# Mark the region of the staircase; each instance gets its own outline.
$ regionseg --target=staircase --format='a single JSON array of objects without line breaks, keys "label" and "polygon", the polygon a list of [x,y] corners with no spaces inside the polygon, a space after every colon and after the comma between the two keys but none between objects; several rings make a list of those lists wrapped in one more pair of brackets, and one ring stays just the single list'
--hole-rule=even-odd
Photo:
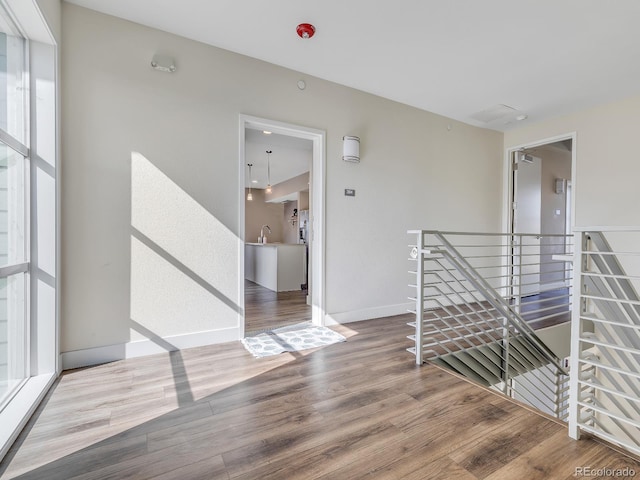
[{"label": "staircase", "polygon": [[571,249],[572,236],[556,235],[491,234],[431,231],[409,231],[416,241],[411,247],[411,259],[416,268],[410,271],[415,281],[410,285],[416,293],[411,298],[415,303],[416,321],[410,323],[415,333],[409,336],[416,343],[409,351],[415,355],[417,364],[429,361],[461,374],[473,381],[530,405],[565,421],[568,415],[568,371],[563,362],[537,335],[534,326],[560,324],[570,321],[571,299],[571,266],[562,255]]}]

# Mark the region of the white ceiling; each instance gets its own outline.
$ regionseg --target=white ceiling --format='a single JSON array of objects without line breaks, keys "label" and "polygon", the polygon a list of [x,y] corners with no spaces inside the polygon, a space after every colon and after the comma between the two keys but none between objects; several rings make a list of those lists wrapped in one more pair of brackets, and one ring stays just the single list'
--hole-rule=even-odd
[{"label": "white ceiling", "polygon": [[[263,130],[245,129],[245,159],[247,164],[252,163],[252,179],[258,183],[251,183],[251,187],[263,189],[267,187],[267,150],[272,151],[270,155],[270,163],[271,185],[275,185],[289,179],[300,175],[304,173],[309,172],[312,160],[313,145],[312,141],[273,133],[269,135],[263,134]],[[248,166],[245,171],[245,186],[250,187]]]},{"label": "white ceiling", "polygon": [[[373,2],[369,0],[327,0],[313,2],[294,0],[67,0],[73,3],[339,83],[472,124],[502,130],[510,129],[517,123],[501,119],[487,123],[471,118],[475,113],[503,104],[528,115],[527,123],[640,93],[640,0],[401,0]],[[294,27],[303,22],[313,23],[318,31],[311,40],[297,38]]]}]

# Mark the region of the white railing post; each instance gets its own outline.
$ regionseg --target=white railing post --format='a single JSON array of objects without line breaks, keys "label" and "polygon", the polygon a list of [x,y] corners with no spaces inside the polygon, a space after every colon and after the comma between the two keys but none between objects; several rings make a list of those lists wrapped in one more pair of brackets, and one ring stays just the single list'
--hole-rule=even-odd
[{"label": "white railing post", "polygon": [[417,248],[416,289],[416,312],[415,335],[415,346],[416,364],[421,365],[423,362],[423,327],[424,305],[424,235],[425,237],[424,231],[419,231],[417,235]]},{"label": "white railing post", "polygon": [[569,405],[568,432],[570,437],[576,440],[580,438],[579,421],[580,409],[579,400],[580,352],[580,338],[582,334],[582,322],[581,317],[585,306],[583,296],[582,273],[586,268],[587,259],[582,253],[587,247],[587,232],[576,232],[576,237],[579,235],[579,239],[575,238],[574,243],[573,279],[573,302],[571,326],[570,366],[569,371]]},{"label": "white railing post", "polygon": [[523,276],[522,272],[523,268],[523,260],[524,236],[513,236],[518,240],[514,242],[517,246],[517,253],[516,260],[517,270],[517,274],[514,291],[515,295],[513,307],[518,314],[521,313],[522,288]]}]

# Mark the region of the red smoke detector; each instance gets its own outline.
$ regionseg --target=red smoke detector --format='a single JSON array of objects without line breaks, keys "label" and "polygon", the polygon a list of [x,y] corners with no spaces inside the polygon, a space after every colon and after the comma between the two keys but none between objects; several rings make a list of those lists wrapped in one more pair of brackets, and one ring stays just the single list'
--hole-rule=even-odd
[{"label": "red smoke detector", "polygon": [[296,28],[297,33],[300,37],[304,39],[308,39],[312,37],[315,33],[315,28],[312,24],[306,23],[301,23],[303,24],[299,24]]}]

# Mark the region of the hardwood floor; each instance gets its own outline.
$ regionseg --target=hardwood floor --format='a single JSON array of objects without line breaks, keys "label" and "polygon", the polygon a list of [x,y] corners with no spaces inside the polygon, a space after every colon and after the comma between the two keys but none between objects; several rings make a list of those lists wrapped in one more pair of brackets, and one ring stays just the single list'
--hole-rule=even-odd
[{"label": "hardwood floor", "polygon": [[566,323],[571,321],[571,305],[567,305],[569,301],[569,288],[559,288],[561,289],[552,290],[528,297],[524,297],[522,300],[521,312],[524,319],[535,330]]},{"label": "hardwood floor", "polygon": [[287,292],[275,292],[245,279],[245,333],[249,333],[263,330],[270,328],[295,324],[311,320],[311,308],[306,302],[307,292],[302,290]]},{"label": "hardwood floor", "polygon": [[415,365],[405,348],[409,346],[407,315],[361,322],[335,327],[349,340],[319,349],[255,359],[236,342],[129,360],[63,373],[0,467],[1,478],[54,479],[332,479],[574,479],[575,467],[620,468],[628,466],[640,473],[640,464],[592,440],[573,441],[567,437],[565,427],[435,367]]}]

